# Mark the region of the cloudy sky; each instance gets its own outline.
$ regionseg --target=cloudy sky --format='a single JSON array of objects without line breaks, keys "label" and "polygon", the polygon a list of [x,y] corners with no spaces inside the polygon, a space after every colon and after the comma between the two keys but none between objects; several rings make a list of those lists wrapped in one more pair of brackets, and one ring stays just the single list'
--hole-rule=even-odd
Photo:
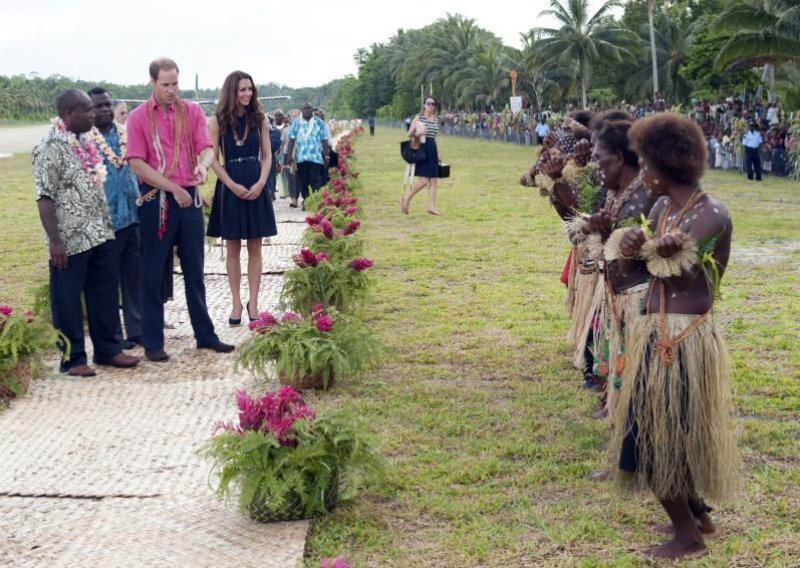
[{"label": "cloudy sky", "polygon": [[259,83],[276,82],[294,87],[315,86],[357,71],[352,56],[358,48],[386,40],[400,28],[419,28],[448,13],[460,13],[500,36],[508,45],[519,46],[519,34],[537,25],[552,24],[537,17],[540,11],[547,8],[549,0],[408,0],[397,1],[329,0],[284,1],[240,0],[192,1],[142,0],[118,2],[33,0],[0,0],[0,54],[0,75],[37,73],[42,76],[58,74],[84,79],[129,84],[146,82],[148,62],[160,55],[170,56],[180,64],[184,88],[190,88],[195,73],[199,73],[200,87],[219,87],[227,73],[237,68],[250,72]]}]

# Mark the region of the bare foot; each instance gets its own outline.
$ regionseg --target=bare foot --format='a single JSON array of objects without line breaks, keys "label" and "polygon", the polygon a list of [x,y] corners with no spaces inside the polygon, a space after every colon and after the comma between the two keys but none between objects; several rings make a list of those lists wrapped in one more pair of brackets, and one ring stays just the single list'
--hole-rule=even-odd
[{"label": "bare foot", "polygon": [[[713,536],[718,532],[709,514],[704,512],[695,517],[696,524],[701,535],[708,537]],[[653,528],[653,532],[661,534],[673,534],[674,532],[673,522],[669,521]]]},{"label": "bare foot", "polygon": [[406,203],[406,199],[405,195],[403,196],[402,196],[400,200],[400,204],[401,212],[405,214],[409,214],[409,206],[407,202]]},{"label": "bare foot", "polygon": [[441,216],[441,213],[434,209],[428,209],[428,213],[435,216]]},{"label": "bare foot", "polygon": [[692,559],[699,558],[707,554],[708,550],[702,540],[690,542],[679,541],[673,538],[673,539],[663,544],[650,549],[645,553],[649,556],[673,560],[684,559]]}]

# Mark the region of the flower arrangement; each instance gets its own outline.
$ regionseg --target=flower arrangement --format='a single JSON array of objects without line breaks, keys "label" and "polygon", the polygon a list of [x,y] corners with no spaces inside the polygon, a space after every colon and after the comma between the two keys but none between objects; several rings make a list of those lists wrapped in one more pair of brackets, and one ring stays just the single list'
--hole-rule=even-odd
[{"label": "flower arrangement", "polygon": [[49,350],[55,350],[59,343],[68,349],[68,340],[47,321],[29,311],[17,316],[9,305],[0,305],[0,397],[10,397],[20,395],[27,391],[31,380],[39,374],[42,356]]},{"label": "flower arrangement", "polygon": [[103,134],[96,127],[92,127],[89,134],[99,149],[108,160],[115,168],[119,169],[123,167],[127,164],[127,131],[125,126],[115,121],[114,125],[119,136],[120,146],[120,154],[118,155],[114,152],[108,144]]},{"label": "flower arrangement", "polygon": [[74,153],[80,161],[84,172],[88,175],[97,188],[103,188],[107,173],[103,157],[93,139],[91,135],[87,133],[82,134],[79,138],[73,133],[67,129],[65,124],[61,118],[54,118],[51,122],[60,139],[69,145]]},{"label": "flower arrangement", "polygon": [[301,390],[312,388],[325,390],[332,386],[336,378],[357,376],[367,369],[375,366],[386,350],[374,335],[356,318],[340,313],[333,308],[323,309],[322,305],[315,305],[307,318],[296,312],[287,312],[278,317],[269,312],[262,312],[257,320],[250,323],[250,329],[255,333],[244,343],[239,352],[237,366],[250,371],[263,380],[269,380],[269,368],[273,364],[281,382]]},{"label": "flower arrangement", "polygon": [[268,392],[260,398],[253,398],[243,391],[237,391],[238,423],[218,423],[215,435],[200,452],[213,462],[213,468],[218,474],[217,492],[228,499],[238,489],[238,507],[253,519],[263,522],[308,518],[330,512],[340,500],[352,498],[360,486],[382,481],[385,467],[383,459],[373,449],[369,439],[362,433],[360,423],[341,411],[317,413],[307,406],[300,394],[289,386],[277,392]]},{"label": "flower arrangement", "polygon": [[314,305],[318,303],[326,307],[331,306],[341,312],[356,313],[363,307],[371,284],[371,279],[367,271],[374,264],[371,259],[356,256],[345,260],[334,261],[327,252],[315,252],[305,247],[294,259],[297,267],[285,273],[285,281],[282,296],[283,302],[304,313],[309,313]]}]

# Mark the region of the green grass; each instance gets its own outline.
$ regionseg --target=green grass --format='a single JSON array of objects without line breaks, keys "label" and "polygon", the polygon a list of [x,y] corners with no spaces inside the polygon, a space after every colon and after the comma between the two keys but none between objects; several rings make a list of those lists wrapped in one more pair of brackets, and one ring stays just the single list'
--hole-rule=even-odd
[{"label": "green grass", "polygon": [[[558,280],[568,249],[555,214],[537,193],[516,183],[534,158],[528,148],[446,138],[440,140],[440,155],[453,166],[453,178],[440,187],[440,219],[425,214],[425,194],[417,195],[409,217],[398,212],[402,171],[398,148],[401,132],[379,129],[375,139],[364,134],[355,145],[364,186],[360,193],[366,212],[367,255],[376,260],[376,283],[369,321],[399,358],[360,381],[345,381],[332,392],[312,397],[313,405],[347,407],[368,420],[392,466],[392,482],[385,490],[364,495],[315,524],[308,543],[308,566],[316,566],[317,559],[343,554],[357,566],[642,566],[642,550],[662,540],[649,529],[666,517],[651,497],[620,496],[609,486],[584,480],[585,473],[605,467],[608,425],[588,418],[596,399],[578,389],[579,375],[569,364],[563,289]],[[740,411],[747,494],[744,502],[714,512],[722,535],[708,542],[711,552],[698,566],[793,566],[800,555],[800,356],[797,349],[800,303],[796,294],[800,252],[800,224],[796,219],[800,197],[799,185],[772,179],[757,187],[734,174],[710,173],[705,184],[734,212],[736,250],[748,249],[760,264],[733,261],[723,284],[724,297],[718,309],[734,360],[736,401]],[[46,279],[46,258],[31,188],[28,155],[0,161],[0,300],[25,305],[31,301],[30,287]],[[766,254],[787,244],[779,259]]]},{"label": "green grass", "polygon": [[[363,135],[356,147],[363,183],[367,255],[376,259],[377,282],[370,321],[400,358],[360,382],[345,384],[319,398],[318,405],[349,407],[372,423],[393,466],[394,481],[386,491],[364,496],[315,524],[308,545],[310,567],[319,559],[343,554],[357,566],[632,566],[644,564],[642,550],[663,540],[649,529],[666,517],[652,497],[621,496],[608,486],[584,480],[586,473],[605,467],[608,425],[588,418],[596,399],[578,389],[579,375],[569,364],[563,288],[558,279],[569,248],[554,212],[535,190],[521,188],[516,181],[534,159],[530,149],[449,138],[440,139],[440,155],[453,166],[453,178],[440,187],[439,207],[446,217],[428,216],[424,192],[416,197],[409,217],[399,213],[401,166],[397,146],[401,131],[379,131],[375,139]],[[724,298],[718,309],[734,359],[736,400],[740,411],[747,492],[745,501],[714,513],[722,535],[708,542],[712,553],[697,566],[793,566],[800,554],[797,534],[800,529],[800,356],[796,350],[800,305],[796,292],[800,252],[800,224],[797,220],[800,186],[773,179],[756,186],[734,174],[713,172],[706,179],[706,187],[728,204],[735,218],[735,248],[747,247],[759,259],[783,242],[791,243],[781,257],[761,265],[734,261],[723,283]]]}]

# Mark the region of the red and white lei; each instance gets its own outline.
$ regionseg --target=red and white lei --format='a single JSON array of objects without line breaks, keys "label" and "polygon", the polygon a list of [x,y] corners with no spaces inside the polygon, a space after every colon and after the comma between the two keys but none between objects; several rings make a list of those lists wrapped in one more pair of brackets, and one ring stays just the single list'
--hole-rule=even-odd
[{"label": "red and white lei", "polygon": [[118,123],[114,122],[120,141],[120,153],[118,156],[108,144],[103,134],[95,127],[89,132],[96,145],[112,165],[118,169],[124,167],[127,163],[127,135],[125,126]]},{"label": "red and white lei", "polygon": [[79,138],[73,133],[69,131],[63,121],[59,118],[56,118],[51,121],[59,139],[69,145],[80,161],[83,169],[97,187],[103,188],[106,177],[106,170],[103,157],[91,135],[83,134]]}]

